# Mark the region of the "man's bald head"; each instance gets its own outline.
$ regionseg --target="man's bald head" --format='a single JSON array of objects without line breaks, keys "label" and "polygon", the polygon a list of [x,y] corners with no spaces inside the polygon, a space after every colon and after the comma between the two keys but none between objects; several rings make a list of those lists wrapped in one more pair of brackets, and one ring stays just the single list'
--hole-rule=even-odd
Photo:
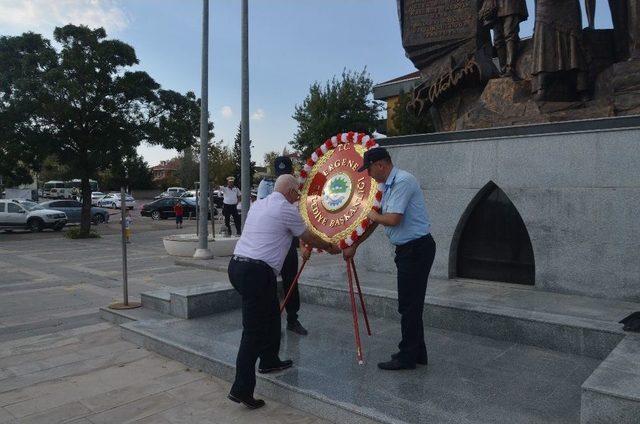
[{"label": "man's bald head", "polygon": [[274,191],[278,192],[284,195],[287,200],[292,203],[298,200],[299,194],[298,186],[298,182],[297,178],[290,174],[285,174],[278,177],[275,182]]},{"label": "man's bald head", "polygon": [[275,183],[274,190],[283,194],[287,194],[290,190],[298,188],[298,183],[297,178],[290,174],[283,174],[276,179]]}]

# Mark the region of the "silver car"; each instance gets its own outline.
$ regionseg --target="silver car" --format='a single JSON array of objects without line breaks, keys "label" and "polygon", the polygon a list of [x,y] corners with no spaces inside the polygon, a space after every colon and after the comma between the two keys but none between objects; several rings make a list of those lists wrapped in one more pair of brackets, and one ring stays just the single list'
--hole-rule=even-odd
[{"label": "silver car", "polygon": [[[65,213],[69,223],[79,223],[81,220],[82,203],[74,200],[54,200],[40,203],[41,206],[47,209],[60,211]],[[95,225],[107,222],[109,221],[109,213],[106,209],[97,207],[91,207],[91,220]]]}]

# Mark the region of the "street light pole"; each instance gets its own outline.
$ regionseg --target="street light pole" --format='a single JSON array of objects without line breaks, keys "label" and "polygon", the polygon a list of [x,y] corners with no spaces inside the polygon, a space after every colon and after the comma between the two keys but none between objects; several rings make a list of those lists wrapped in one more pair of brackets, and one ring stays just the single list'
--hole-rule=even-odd
[{"label": "street light pole", "polygon": [[250,143],[249,120],[249,74],[248,51],[248,0],[242,0],[242,35],[241,39],[242,59],[242,72],[241,121],[241,202],[242,206],[241,217],[243,227],[249,211],[251,191],[250,170]]},{"label": "street light pole", "polygon": [[194,254],[194,259],[211,259],[214,255],[208,248],[208,194],[209,190],[208,183],[208,77],[208,55],[209,33],[209,0],[203,0],[202,42],[201,112],[200,119],[200,179],[198,229],[198,247]]}]

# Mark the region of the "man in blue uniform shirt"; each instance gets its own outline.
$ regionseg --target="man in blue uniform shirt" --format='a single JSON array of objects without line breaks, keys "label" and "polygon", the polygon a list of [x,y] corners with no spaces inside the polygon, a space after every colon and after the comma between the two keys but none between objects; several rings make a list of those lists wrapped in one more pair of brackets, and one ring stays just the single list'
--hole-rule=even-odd
[{"label": "man in blue uniform shirt", "polygon": [[384,183],[384,191],[382,199],[381,213],[370,211],[369,218],[373,223],[355,245],[342,251],[346,259],[353,257],[359,244],[363,242],[379,224],[384,226],[385,233],[395,248],[395,262],[397,269],[398,310],[401,315],[401,328],[402,338],[398,346],[400,351],[392,355],[390,361],[378,363],[378,367],[387,370],[415,369],[417,363],[426,365],[428,361],[422,318],[428,277],[435,255],[435,243],[430,233],[430,221],[422,191],[415,177],[409,173],[393,166],[390,156],[386,149],[379,147],[365,151],[363,166],[357,171],[367,170],[369,175],[378,183]]}]

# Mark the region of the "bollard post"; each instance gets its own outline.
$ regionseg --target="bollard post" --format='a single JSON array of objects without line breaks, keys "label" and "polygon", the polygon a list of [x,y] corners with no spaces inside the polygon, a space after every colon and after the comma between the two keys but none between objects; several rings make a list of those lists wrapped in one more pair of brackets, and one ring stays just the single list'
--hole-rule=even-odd
[{"label": "bollard post", "polygon": [[126,213],[127,209],[126,200],[126,194],[124,186],[121,186],[120,196],[121,220],[121,234],[122,256],[122,267],[123,289],[123,303],[114,303],[108,306],[112,309],[120,310],[125,309],[131,309],[140,307],[142,303],[136,302],[129,302],[128,297],[128,276],[127,253],[126,221]]}]

